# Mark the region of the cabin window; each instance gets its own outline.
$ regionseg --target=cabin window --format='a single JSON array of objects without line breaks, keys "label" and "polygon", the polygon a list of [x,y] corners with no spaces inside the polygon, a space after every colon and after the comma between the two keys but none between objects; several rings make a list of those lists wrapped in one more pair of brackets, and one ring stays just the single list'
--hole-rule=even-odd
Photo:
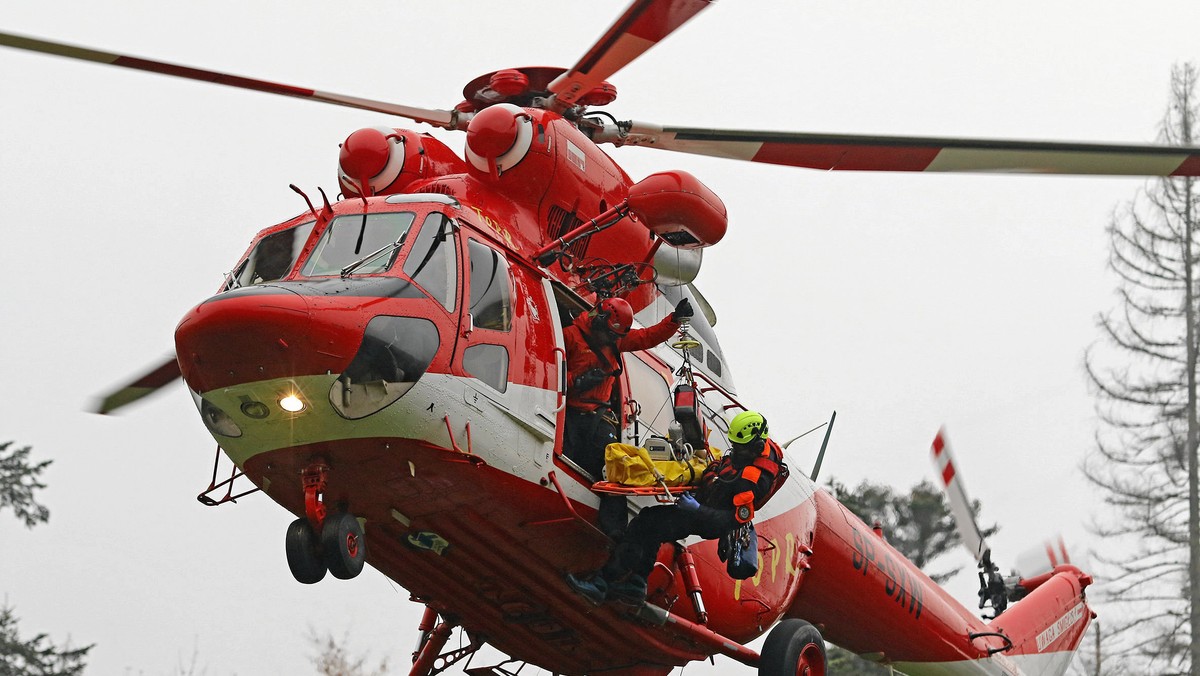
[{"label": "cabin window", "polygon": [[480,380],[500,392],[504,392],[508,381],[509,359],[508,349],[500,345],[490,344],[477,344],[469,347],[463,352],[463,368],[469,375]]},{"label": "cabin window", "polygon": [[[697,348],[690,353],[695,366],[710,373],[717,378],[724,378],[722,352],[715,333],[704,312],[699,312],[690,321],[691,334],[703,345],[703,349]],[[690,298],[693,306],[698,309],[704,306],[685,286],[674,286],[660,285],[659,289],[665,297],[660,301],[663,311],[669,311],[684,297]]]},{"label": "cabin window", "polygon": [[431,213],[425,219],[403,266],[404,273],[440,303],[449,311],[453,309],[455,301],[457,258],[455,250],[452,226],[449,218],[441,213]]},{"label": "cabin window", "polygon": [[511,330],[512,308],[509,273],[506,259],[498,252],[474,240],[468,240],[468,254],[470,273],[470,302],[469,311],[472,316],[474,328],[507,331]]},{"label": "cabin window", "polygon": [[637,443],[642,443],[652,432],[660,436],[666,436],[670,423],[674,418],[673,399],[669,385],[662,373],[635,357],[626,357],[624,361],[629,380],[631,398],[637,402],[639,408],[638,419],[638,436]]},{"label": "cabin window", "polygon": [[288,275],[296,262],[314,226],[314,222],[307,222],[291,228],[268,235],[258,242],[244,261],[230,276],[224,290],[278,280]]},{"label": "cabin window", "polygon": [[340,275],[344,269],[351,267],[354,274],[375,274],[388,270],[394,262],[396,254],[415,218],[415,214],[411,212],[385,212],[361,215],[345,215],[335,218],[326,229],[302,271],[304,276],[325,276]]},{"label": "cabin window", "polygon": [[710,447],[716,448],[723,453],[729,450],[730,446],[728,438],[728,423],[724,415],[710,407],[701,400],[703,416],[707,421],[710,429],[716,431],[709,435],[708,443]]},{"label": "cabin window", "polygon": [[722,364],[720,360],[713,351],[709,351],[707,355],[707,367],[715,376],[720,377],[722,376]]}]

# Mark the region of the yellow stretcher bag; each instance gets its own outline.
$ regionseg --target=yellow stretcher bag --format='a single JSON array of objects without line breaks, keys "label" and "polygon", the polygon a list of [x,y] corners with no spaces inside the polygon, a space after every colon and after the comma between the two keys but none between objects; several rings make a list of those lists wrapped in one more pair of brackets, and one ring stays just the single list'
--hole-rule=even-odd
[{"label": "yellow stretcher bag", "polygon": [[696,453],[689,461],[675,460],[655,460],[651,458],[647,449],[626,444],[612,443],[605,448],[607,482],[628,486],[656,486],[660,484],[655,472],[661,475],[667,486],[684,486],[696,484],[709,462]]}]

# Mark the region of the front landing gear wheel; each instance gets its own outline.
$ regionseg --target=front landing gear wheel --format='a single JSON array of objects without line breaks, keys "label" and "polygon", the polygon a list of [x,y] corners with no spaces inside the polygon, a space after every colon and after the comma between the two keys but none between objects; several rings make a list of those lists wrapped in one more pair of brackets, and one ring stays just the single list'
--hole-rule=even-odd
[{"label": "front landing gear wheel", "polygon": [[287,560],[291,572],[296,580],[305,584],[314,584],[324,578],[327,568],[322,556],[319,540],[306,518],[299,518],[290,524],[287,530],[285,544]]},{"label": "front landing gear wheel", "polygon": [[826,676],[826,656],[825,643],[818,630],[807,622],[797,619],[786,619],[779,623],[769,634],[763,646],[759,667],[759,676]]},{"label": "front landing gear wheel", "polygon": [[339,579],[350,579],[355,577],[362,571],[366,556],[366,544],[363,530],[357,519],[350,514],[343,512],[328,516],[324,523],[321,536],[321,546],[324,556],[324,560],[332,574]]}]

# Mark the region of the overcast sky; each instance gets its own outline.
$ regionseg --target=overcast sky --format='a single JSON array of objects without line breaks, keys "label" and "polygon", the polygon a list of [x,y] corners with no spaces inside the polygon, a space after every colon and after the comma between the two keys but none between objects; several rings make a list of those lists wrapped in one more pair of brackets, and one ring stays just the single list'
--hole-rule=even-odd
[{"label": "overcast sky", "polygon": [[[387,116],[0,49],[0,215],[4,290],[0,297],[0,439],[34,446],[37,458],[54,459],[40,497],[52,510],[50,523],[28,532],[6,513],[0,519],[0,592],[21,619],[22,631],[97,645],[88,658],[94,674],[162,674],[192,662],[209,676],[309,672],[307,632],[347,637],[352,651],[393,658],[394,673],[406,673],[420,611],[403,590],[371,569],[353,582],[294,583],[283,558],[283,533],[292,516],[261,495],[212,509],[194,500],[209,479],[215,447],[182,386],[114,419],[83,413],[94,397],[163,358],[182,314],[213,292],[256,232],[305,209],[288,184],[336,193],[337,144],[357,128],[382,124],[428,130]],[[731,221],[727,238],[707,253],[698,284],[719,313],[718,330],[742,400],[767,414],[775,438],[789,438],[839,413],[823,475],[854,483],[865,478],[905,487],[933,476],[927,446],[945,423],[971,496],[984,503],[984,518],[1004,526],[992,545],[1001,564],[1058,531],[1078,550],[1099,546],[1083,528],[1099,503],[1076,470],[1092,443],[1095,421],[1081,366],[1083,351],[1096,339],[1095,316],[1114,306],[1104,230],[1113,212],[1146,184],[1142,179],[830,174],[628,148],[612,152],[635,180],[664,168],[690,170],[726,201]],[[1152,141],[1165,108],[1171,64],[1200,58],[1200,4],[1193,0],[982,3],[958,0],[907,2],[722,0],[614,79],[616,117],[685,126],[833,132],[1139,142]],[[0,29],[301,86],[431,108],[452,108],[468,80],[493,69],[525,65],[571,65],[623,9],[625,1],[277,2],[43,1],[4,4]],[[792,446],[792,464],[807,472],[818,441]],[[683,673],[753,673],[721,658],[716,669],[697,664]],[[957,595],[974,605],[968,579]],[[462,136],[437,134],[460,151]]]}]

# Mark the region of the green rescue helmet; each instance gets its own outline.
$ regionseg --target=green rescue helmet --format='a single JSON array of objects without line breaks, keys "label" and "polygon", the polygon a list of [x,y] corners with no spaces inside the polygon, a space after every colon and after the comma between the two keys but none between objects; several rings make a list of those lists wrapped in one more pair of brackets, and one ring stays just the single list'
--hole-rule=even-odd
[{"label": "green rescue helmet", "polygon": [[728,439],[735,444],[748,444],[766,437],[768,432],[767,420],[759,413],[754,411],[743,411],[735,416],[729,424]]}]

